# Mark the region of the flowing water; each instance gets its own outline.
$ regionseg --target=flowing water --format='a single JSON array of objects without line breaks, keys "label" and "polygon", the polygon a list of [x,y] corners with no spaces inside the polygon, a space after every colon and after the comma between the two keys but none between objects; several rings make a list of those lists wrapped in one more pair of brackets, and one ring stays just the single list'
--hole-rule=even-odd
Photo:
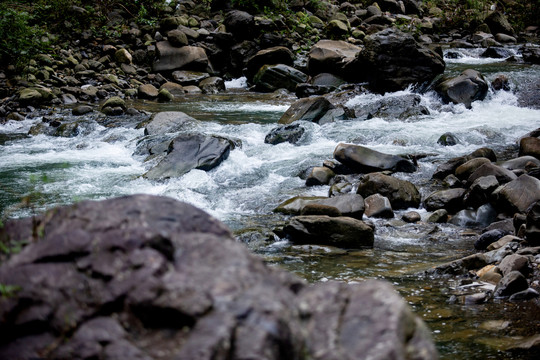
[{"label": "flowing water", "polygon": [[[376,221],[375,248],[366,250],[350,251],[328,247],[295,246],[272,235],[271,229],[282,224],[285,218],[271,211],[282,201],[298,195],[328,195],[328,186],[307,188],[299,176],[304,170],[331,158],[336,145],[341,142],[355,142],[386,153],[422,155],[417,173],[396,175],[416,183],[425,197],[430,191],[429,178],[439,163],[456,156],[467,154],[480,147],[490,147],[500,154],[516,154],[518,137],[540,127],[540,111],[518,107],[516,96],[511,92],[490,93],[485,101],[474,102],[470,110],[461,105],[441,105],[436,96],[430,93],[422,95],[422,104],[430,110],[430,114],[403,120],[377,118],[341,121],[323,125],[303,123],[307,130],[299,144],[265,145],[264,138],[295,98],[286,94],[254,94],[246,91],[241,80],[228,83],[228,92],[218,95],[189,96],[168,104],[137,102],[131,105],[147,111],[183,111],[200,121],[190,129],[240,140],[242,145],[231,152],[229,158],[218,167],[208,172],[194,170],[179,178],[165,181],[151,181],[140,177],[156,162],[134,154],[138,142],[144,137],[143,130],[134,128],[132,119],[120,118],[108,122],[94,122],[95,115],[86,117],[81,135],[69,138],[41,135],[25,136],[32,126],[42,121],[41,117],[0,125],[0,214],[1,218],[29,216],[59,204],[67,204],[86,199],[101,199],[136,193],[164,195],[194,204],[225,222],[248,247],[265,258],[269,264],[285,268],[312,282],[335,280],[353,283],[368,278],[383,278],[392,282],[413,308],[430,326],[443,359],[505,359],[509,354],[503,351],[508,346],[540,331],[540,319],[530,314],[538,309],[529,303],[515,304],[497,302],[481,305],[464,305],[460,298],[473,286],[450,279],[435,279],[420,275],[431,266],[471,254],[476,230],[460,228],[450,225],[406,224],[398,220]],[[479,58],[477,50],[453,50],[460,58],[447,60],[447,75],[454,75],[467,68],[479,69],[489,81],[499,74],[507,74],[513,88],[540,76],[540,67]],[[380,99],[381,95],[363,94],[348,100],[347,106],[367,104]],[[452,148],[438,145],[437,140],[444,132],[452,132],[461,142]],[[530,354],[521,354],[513,358],[530,358]],[[411,91],[384,95],[399,96]],[[123,126],[111,125],[113,121],[120,121]]]}]

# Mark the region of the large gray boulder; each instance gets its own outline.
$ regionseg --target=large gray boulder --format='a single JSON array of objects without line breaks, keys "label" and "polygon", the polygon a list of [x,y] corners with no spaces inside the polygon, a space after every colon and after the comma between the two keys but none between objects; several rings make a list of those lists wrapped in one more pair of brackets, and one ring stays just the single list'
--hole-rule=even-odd
[{"label": "large gray boulder", "polygon": [[324,215],[311,215],[307,216],[298,216],[293,218],[284,226],[283,231],[284,235],[292,242],[302,244],[328,245],[346,248],[354,248],[373,247],[374,239],[374,229],[363,221],[348,217],[332,217]]},{"label": "large gray boulder", "polygon": [[423,105],[421,105],[421,97],[416,94],[405,94],[407,95],[390,96],[386,96],[371,103],[358,105],[353,107],[356,117],[360,119],[370,119],[375,117],[382,118],[389,118],[393,120],[398,119],[404,120],[414,116],[429,115],[429,110]]},{"label": "large gray boulder", "polygon": [[349,74],[359,79],[368,81],[371,89],[380,93],[402,90],[410,85],[421,84],[432,81],[438,75],[444,72],[445,64],[442,55],[416,42],[413,36],[392,28],[389,28],[368,36],[364,39],[365,47],[358,55],[356,60],[347,67]]},{"label": "large gray boulder", "polygon": [[186,125],[196,122],[197,120],[182,112],[176,111],[167,111],[153,114],[148,122],[145,127],[144,134],[147,135],[153,135],[177,132],[183,129],[185,129]]},{"label": "large gray boulder", "polygon": [[228,12],[224,20],[224,24],[227,31],[231,33],[240,39],[249,39],[254,38],[255,23],[254,16],[244,11],[237,10],[233,10]]},{"label": "large gray boulder", "polygon": [[200,71],[205,71],[209,65],[209,61],[206,53],[204,49],[200,47],[192,46],[174,47],[167,41],[161,41],[156,44],[157,55],[159,55],[153,65],[153,70],[157,72],[166,71],[171,71],[179,69],[186,69]]},{"label": "large gray boulder", "polygon": [[540,200],[540,180],[525,174],[514,180],[509,182],[495,191],[494,194],[496,198],[496,206],[501,210],[511,214],[518,212],[525,213],[529,208],[533,204]]},{"label": "large gray boulder", "polygon": [[336,108],[325,98],[321,96],[319,97],[313,97],[300,99],[293,103],[282,116],[278,122],[280,124],[290,124],[296,121],[300,121],[300,120],[318,123],[327,113],[329,111]]},{"label": "large gray boulder", "polygon": [[357,193],[361,195],[365,198],[374,194],[381,194],[389,199],[394,210],[411,208],[418,208],[421,201],[421,197],[419,192],[415,185],[408,181],[400,179],[380,173],[373,173],[364,176],[358,186]]},{"label": "large gray boulder", "polygon": [[290,91],[295,91],[297,85],[306,82],[308,78],[306,74],[290,66],[282,64],[278,64],[274,65],[265,65],[261,67],[253,79],[253,83],[257,91],[266,92],[272,92],[278,89],[284,88]]},{"label": "large gray boulder", "polygon": [[493,34],[501,33],[509,35],[514,35],[515,33],[514,29],[510,24],[505,15],[497,11],[495,11],[487,16],[484,22],[488,25],[491,32]]},{"label": "large gray boulder", "polygon": [[349,62],[355,59],[355,58],[361,50],[361,48],[357,46],[341,40],[319,40],[310,50],[308,57],[308,73],[315,75],[321,73],[330,73],[339,75],[343,75],[343,67]]},{"label": "large gray boulder", "polygon": [[455,213],[463,208],[463,196],[466,190],[461,188],[456,188],[452,189],[448,189],[436,191],[430,194],[424,201],[424,206],[428,211],[432,211],[440,209],[445,209],[449,213]]},{"label": "large gray boulder", "polygon": [[411,162],[399,156],[381,153],[363,146],[357,145],[340,143],[336,148],[333,155],[335,159],[355,171],[362,173],[376,172],[380,171],[389,170],[397,172],[404,172],[411,173],[416,171],[416,166]]},{"label": "large gray boulder", "polygon": [[443,81],[436,86],[435,89],[445,102],[452,102],[458,104],[464,104],[467,108],[471,108],[472,101],[483,100],[487,95],[489,88],[489,84],[481,73],[472,69],[467,69],[456,77]]},{"label": "large gray boulder", "polygon": [[216,167],[228,158],[230,152],[235,146],[231,140],[216,136],[201,134],[188,134],[180,135],[171,141],[167,154],[158,164],[142,176],[145,178],[155,180],[161,180],[173,177],[179,177],[194,169],[198,169],[207,171]]},{"label": "large gray boulder", "polygon": [[250,83],[262,66],[267,65],[282,64],[291,66],[293,65],[294,57],[293,53],[287,48],[282,46],[277,46],[258,51],[258,52],[247,60],[246,69],[244,73]]},{"label": "large gray boulder", "polygon": [[[144,195],[138,195],[98,202],[88,201],[50,211],[34,218],[8,221],[0,231],[0,239],[32,244],[0,265],[0,281],[10,295],[0,297],[0,358],[28,360],[37,358],[58,359],[195,359],[202,360],[236,358],[277,359],[327,358],[354,359],[366,356],[379,360],[391,358],[433,360],[438,356],[426,325],[411,310],[390,284],[376,279],[353,285],[332,282],[310,286],[294,276],[274,267],[269,267],[235,240],[223,224],[196,208],[169,198]],[[33,224],[39,223],[37,234]]]}]

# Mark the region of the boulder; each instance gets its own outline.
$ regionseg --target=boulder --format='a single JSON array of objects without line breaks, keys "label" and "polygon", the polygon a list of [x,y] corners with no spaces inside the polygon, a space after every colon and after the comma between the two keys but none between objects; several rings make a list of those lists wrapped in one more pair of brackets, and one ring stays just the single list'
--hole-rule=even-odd
[{"label": "boulder", "polygon": [[537,201],[529,207],[527,211],[526,222],[525,238],[530,245],[535,246],[540,246],[540,202]]},{"label": "boulder", "polygon": [[348,217],[331,217],[323,215],[312,215],[310,216],[300,216],[294,217],[283,227],[283,232],[288,239],[294,243],[303,244],[328,245],[346,248],[356,248],[373,247],[374,239],[374,231],[372,227],[360,220]]},{"label": "boulder", "polygon": [[130,52],[127,49],[123,48],[118,50],[117,50],[114,55],[115,59],[118,63],[129,64],[133,63],[132,62],[132,56]]},{"label": "boulder", "polygon": [[444,146],[453,146],[457,145],[460,142],[456,135],[453,134],[449,132],[442,134],[437,141],[437,144]]},{"label": "boulder", "polygon": [[353,60],[361,50],[361,48],[357,46],[341,40],[319,40],[310,50],[308,57],[308,73],[315,75],[321,73],[330,73],[338,75],[344,75],[343,68],[347,63]]},{"label": "boulder", "polygon": [[526,278],[518,271],[513,271],[502,277],[496,288],[494,294],[495,297],[507,297],[519,292],[525,290],[529,287]]},{"label": "boulder", "polygon": [[540,200],[540,180],[525,174],[518,178],[509,182],[495,191],[494,194],[496,200],[495,204],[497,208],[510,214],[517,212],[525,213],[531,205]]},{"label": "boulder", "polygon": [[225,83],[223,79],[219,77],[210,77],[203,80],[199,83],[199,87],[202,91],[203,93],[208,94],[216,94],[222,92],[226,90]]},{"label": "boulder", "polygon": [[498,188],[499,184],[497,178],[493,175],[477,178],[467,190],[463,196],[463,201],[464,205],[468,207],[476,208],[491,201],[491,194]]},{"label": "boulder", "polygon": [[224,20],[224,24],[228,32],[232,33],[236,37],[240,39],[250,39],[255,38],[255,23],[254,16],[246,12],[237,10],[233,10],[228,12]]},{"label": "boulder", "polygon": [[428,216],[427,221],[429,223],[445,223],[448,221],[448,217],[449,215],[447,210],[443,209],[439,209],[437,210],[436,210]]},{"label": "boulder", "polygon": [[300,120],[318,123],[328,111],[335,108],[325,97],[312,97],[310,98],[306,98],[300,99],[293,103],[282,116],[278,122],[280,124],[290,124],[296,121],[300,121]]},{"label": "boulder", "polygon": [[270,144],[276,145],[280,143],[287,142],[294,144],[298,143],[302,137],[305,131],[303,127],[298,124],[291,124],[289,125],[283,125],[273,129],[265,137],[264,142]]},{"label": "boulder", "polygon": [[402,220],[408,223],[416,223],[420,221],[421,220],[421,216],[418,212],[414,211],[410,211],[405,213],[402,215]]},{"label": "boulder", "polygon": [[93,111],[93,109],[91,106],[87,105],[78,105],[72,109],[72,114],[75,116],[79,116],[87,114]]},{"label": "boulder", "polygon": [[520,140],[520,143],[519,156],[532,156],[536,158],[536,159],[540,159],[540,138],[534,137],[525,137]]},{"label": "boulder", "polygon": [[310,172],[306,180],[306,186],[328,185],[335,174],[332,170],[323,166],[318,167],[313,167]]},{"label": "boulder", "polygon": [[403,90],[410,85],[428,83],[445,70],[445,62],[440,54],[416,42],[413,36],[393,28],[389,28],[364,38],[365,48],[357,56],[356,60],[347,67],[351,75],[361,80],[368,80],[371,89],[380,93]]},{"label": "boulder", "polygon": [[497,229],[493,229],[495,230],[489,230],[484,233],[476,240],[474,244],[474,248],[477,250],[486,250],[489,245],[495,242],[496,242],[505,236],[508,235],[508,232],[503,230]]},{"label": "boulder", "polygon": [[358,105],[351,108],[354,110],[356,118],[365,119],[370,119],[375,117],[380,118],[388,118],[393,120],[398,119],[405,120],[413,116],[427,115],[431,114],[425,106],[421,105],[421,97],[416,94],[408,94],[402,95],[386,96],[371,103]]},{"label": "boulder", "polygon": [[[25,360],[41,358],[68,359],[160,359],[164,357],[180,359],[205,359],[248,358],[273,360],[284,359],[318,358],[322,354],[350,354],[352,359],[367,355],[374,358],[406,357],[413,353],[418,360],[436,360],[437,353],[429,332],[421,319],[413,314],[407,304],[387,282],[375,280],[354,284],[331,282],[309,286],[303,281],[275,267],[270,267],[235,240],[227,228],[209,215],[189,205],[170,198],[145,195],[99,201],[86,201],[70,206],[51,210],[42,216],[10,221],[0,230],[0,237],[31,244],[0,266],[0,283],[13,289],[9,296],[0,297],[1,332],[0,358]],[[32,223],[40,223],[39,240],[33,239]]]},{"label": "boulder", "polygon": [[171,142],[166,156],[155,166],[143,175],[144,178],[154,180],[161,180],[173,177],[179,177],[194,169],[198,169],[208,171],[222,163],[228,157],[230,152],[235,146],[232,141],[221,137],[201,134],[181,134]]},{"label": "boulder", "polygon": [[392,208],[396,210],[401,209],[414,208],[418,208],[421,201],[421,197],[419,192],[415,185],[408,181],[400,179],[380,173],[374,173],[363,176],[358,187],[357,194],[359,194],[365,198],[368,196],[375,194],[380,194],[388,198],[392,204]]},{"label": "boulder", "polygon": [[467,108],[471,108],[471,102],[478,100],[483,100],[487,95],[489,87],[489,84],[481,73],[475,70],[467,69],[456,77],[445,80],[436,85],[435,89],[445,102],[452,102],[458,104],[464,104]]},{"label": "boulder", "polygon": [[467,183],[471,184],[479,178],[492,175],[495,176],[500,185],[505,184],[513,180],[517,179],[517,176],[511,171],[507,169],[489,162],[487,162],[478,167],[467,179]]},{"label": "boulder", "polygon": [[153,114],[150,119],[148,123],[146,124],[144,134],[147,135],[153,135],[177,132],[185,128],[188,124],[198,121],[193,118],[182,112],[174,111],[169,111],[167,112],[161,112]]},{"label": "boulder", "polygon": [[328,37],[333,39],[337,39],[344,38],[349,32],[349,27],[346,23],[342,21],[337,19],[333,19],[326,25],[325,30]]},{"label": "boulder", "polygon": [[199,71],[205,71],[209,65],[209,61],[206,53],[204,49],[200,47],[192,46],[174,47],[167,41],[161,41],[156,44],[157,58],[153,65],[153,70],[156,72],[167,71],[171,71],[179,69],[187,69]]},{"label": "boulder", "polygon": [[170,31],[167,33],[167,39],[172,46],[176,47],[180,47],[189,45],[189,42],[186,34],[180,30],[179,29],[175,29]]},{"label": "boulder", "polygon": [[363,146],[358,145],[339,143],[334,152],[334,158],[351,169],[360,173],[367,173],[388,170],[396,172],[404,172],[411,173],[416,171],[416,166],[410,161],[399,156],[381,153]]},{"label": "boulder", "polygon": [[160,87],[159,91],[160,90],[166,89],[169,93],[175,97],[184,95],[185,91],[182,85],[176,83],[170,82],[166,82]]},{"label": "boulder", "polygon": [[468,155],[459,157],[453,158],[444,163],[439,165],[432,176],[435,179],[444,179],[449,175],[453,175],[458,167],[463,164],[472,159],[476,158],[483,157],[487,158],[493,162],[496,161],[496,156],[493,150],[488,148],[481,148],[476,150],[472,153]]},{"label": "boulder", "polygon": [[489,159],[482,157],[472,159],[457,167],[454,174],[458,179],[463,180],[467,180],[478,168],[487,163],[492,163]]},{"label": "boulder", "polygon": [[442,190],[436,191],[430,194],[424,201],[424,206],[428,211],[432,211],[440,209],[444,209],[448,211],[448,213],[455,213],[463,208],[463,196],[466,190],[459,188],[454,188],[452,189]]},{"label": "boulder", "polygon": [[251,56],[247,61],[245,75],[248,80],[248,82],[252,82],[253,79],[262,66],[267,65],[282,64],[291,66],[293,65],[294,57],[293,53],[287,48],[282,46],[277,46],[258,51],[255,55]]},{"label": "boulder", "polygon": [[138,87],[138,97],[142,99],[148,99],[153,100],[157,98],[159,93],[158,89],[151,84],[143,84]]},{"label": "boulder", "polygon": [[484,22],[488,25],[491,32],[493,34],[501,33],[509,35],[514,35],[515,31],[508,21],[504,14],[496,11],[488,15]]},{"label": "boulder", "polygon": [[384,218],[394,218],[394,213],[391,204],[388,198],[383,196],[379,194],[374,194],[369,196],[365,200],[365,214],[367,217]]},{"label": "boulder", "polygon": [[530,266],[529,257],[517,254],[511,254],[513,255],[506,256],[500,263],[498,266],[504,277],[513,271],[518,271],[526,277],[530,274],[532,270]]},{"label": "boulder", "polygon": [[350,193],[343,194],[329,198],[323,197],[300,197],[300,196],[289,199],[279,205],[274,211],[291,215],[297,215],[301,214],[306,206],[315,204],[317,205],[330,206],[336,208],[343,216],[361,219],[364,213],[365,207],[364,198],[358,194]]},{"label": "boulder", "polygon": [[522,51],[523,60],[528,63],[536,64],[540,64],[540,49],[535,47],[525,47],[521,49]]},{"label": "boulder", "polygon": [[205,72],[193,71],[179,70],[172,72],[172,76],[175,82],[176,82],[183,86],[198,85],[202,81],[210,77],[210,74]]},{"label": "boulder", "polygon": [[282,64],[278,64],[274,65],[265,65],[261,67],[253,79],[253,82],[257,91],[266,92],[272,92],[278,89],[284,88],[290,91],[295,91],[297,85],[306,82],[308,78],[306,74],[290,66]]},{"label": "boulder", "polygon": [[525,170],[526,168],[531,166],[536,167],[540,167],[540,161],[538,158],[528,155],[524,156],[520,156],[520,157],[508,160],[499,165],[509,170]]},{"label": "boulder", "polygon": [[326,215],[332,217],[338,217],[343,216],[341,212],[336,208],[332,206],[317,204],[313,203],[315,204],[307,204],[302,210],[300,214],[301,215]]},{"label": "boulder", "polygon": [[102,110],[108,108],[116,108],[118,107],[124,110],[128,109],[127,108],[124,100],[121,98],[117,96],[113,96],[106,100],[102,106]]}]

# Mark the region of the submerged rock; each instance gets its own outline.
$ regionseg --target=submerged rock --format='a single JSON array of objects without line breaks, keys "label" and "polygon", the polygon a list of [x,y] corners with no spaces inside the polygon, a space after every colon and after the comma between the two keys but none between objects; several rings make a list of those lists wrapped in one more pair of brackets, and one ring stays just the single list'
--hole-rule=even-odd
[{"label": "submerged rock", "polygon": [[[334,282],[309,286],[303,281],[277,268],[269,267],[234,239],[228,229],[218,221],[192,206],[164,197],[137,195],[98,202],[89,201],[51,210],[38,218],[9,221],[0,231],[0,238],[9,237],[16,241],[28,241],[32,244],[0,266],[0,283],[13,288],[9,296],[0,296],[1,333],[0,358],[30,360],[44,357],[58,359],[88,358],[99,359],[123,358],[138,359],[162,359],[166,352],[167,358],[188,359],[250,358],[275,360],[286,359],[316,358],[323,354],[349,354],[353,359],[368,355],[378,359],[393,356],[408,358],[412,353],[418,360],[435,360],[437,352],[425,324],[415,315],[389,283],[374,280],[352,285]],[[32,224],[39,223],[39,241],[33,241]]]}]

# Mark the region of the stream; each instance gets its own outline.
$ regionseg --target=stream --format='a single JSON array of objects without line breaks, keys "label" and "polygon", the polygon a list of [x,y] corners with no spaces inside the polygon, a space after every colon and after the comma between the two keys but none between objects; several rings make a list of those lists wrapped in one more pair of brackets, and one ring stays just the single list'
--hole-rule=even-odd
[{"label": "stream", "polygon": [[[502,160],[505,154],[517,155],[517,140],[526,133],[540,127],[540,111],[518,107],[516,96],[511,92],[490,93],[484,101],[473,102],[471,110],[461,105],[443,105],[433,93],[423,94],[421,102],[431,113],[403,120],[375,118],[367,120],[345,120],[323,125],[303,123],[307,131],[297,145],[286,143],[275,145],[264,144],[264,139],[296,97],[287,93],[260,94],[248,92],[242,79],[227,82],[228,92],[216,95],[190,95],[166,104],[142,101],[134,101],[129,105],[148,112],[166,111],[182,111],[198,120],[193,130],[240,140],[242,145],[231,152],[227,160],[211,171],[193,170],[179,178],[153,182],[141,177],[155,162],[135,153],[138,142],[145,136],[127,116],[117,119],[121,126],[95,122],[96,113],[85,117],[79,136],[68,138],[43,135],[26,136],[32,126],[44,120],[40,117],[0,125],[0,219],[30,216],[52,207],[88,199],[101,199],[139,193],[169,196],[201,208],[227,224],[239,239],[273,266],[280,266],[311,282],[336,280],[353,283],[369,278],[382,278],[391,282],[419,316],[425,320],[431,329],[442,359],[506,359],[510,355],[503,350],[509,345],[540,332],[540,315],[530,316],[537,308],[528,303],[491,302],[479,305],[464,304],[461,297],[478,284],[451,279],[432,278],[422,274],[426,269],[473,253],[474,236],[480,229],[468,229],[445,224],[407,224],[400,220],[403,211],[397,211],[394,220],[373,220],[376,225],[375,246],[371,249],[349,251],[330,247],[294,245],[273,235],[272,230],[287,218],[272,211],[282,201],[298,195],[328,196],[329,186],[306,187],[299,175],[311,166],[320,166],[324,160],[330,159],[339,142],[357,143],[385,153],[422,155],[418,171],[412,174],[395,174],[416,184],[424,197],[430,193],[430,178],[437,165],[453,157],[468,154],[480,147],[491,147]],[[479,49],[452,49],[453,59],[446,50],[447,75],[456,75],[468,68],[479,70],[490,81],[500,74],[506,74],[513,89],[540,76],[540,67],[480,57]],[[353,106],[372,103],[383,96],[366,93],[349,99],[345,105]],[[447,147],[437,144],[438,137],[450,131],[461,141],[458,145]],[[512,359],[529,359],[531,354],[514,354]],[[385,96],[398,96],[412,92],[407,90]],[[425,210],[417,209],[424,219],[427,214]]]}]

